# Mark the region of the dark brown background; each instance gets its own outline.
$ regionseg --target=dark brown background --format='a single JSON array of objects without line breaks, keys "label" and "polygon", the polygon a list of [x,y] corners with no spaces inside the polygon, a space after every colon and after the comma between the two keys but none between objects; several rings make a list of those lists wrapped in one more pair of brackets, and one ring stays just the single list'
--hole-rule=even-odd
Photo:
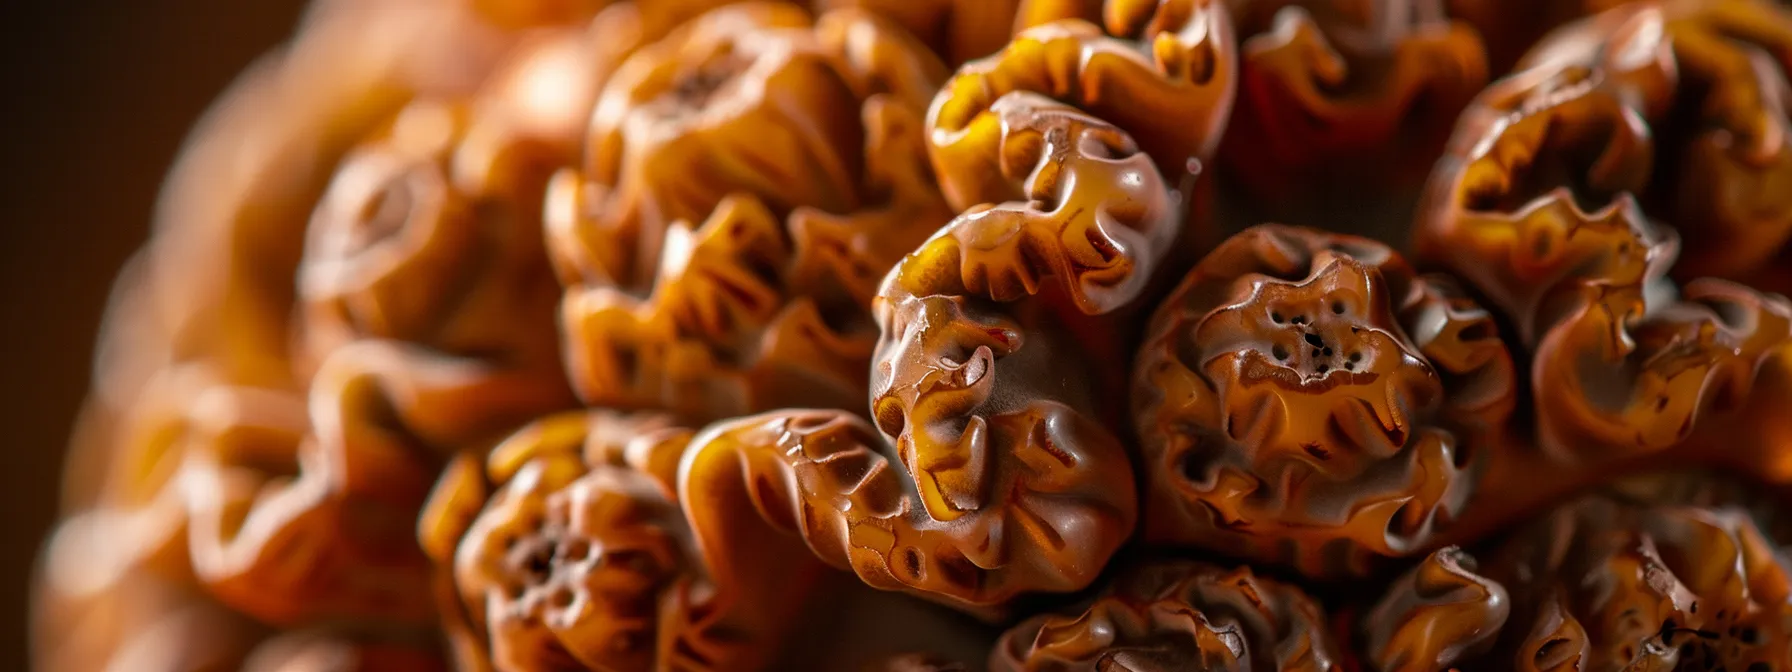
[{"label": "dark brown background", "polygon": [[0,591],[0,669],[25,669],[28,583],[41,539],[54,516],[55,491],[66,437],[87,384],[93,335],[112,276],[147,233],[150,210],[161,181],[189,126],[250,60],[289,35],[302,3],[298,0],[56,0],[52,2],[7,2],[1,18],[0,98],[4,193],[0,198],[0,383],[0,427],[5,429],[4,461],[0,468],[0,575],[5,579]]}]

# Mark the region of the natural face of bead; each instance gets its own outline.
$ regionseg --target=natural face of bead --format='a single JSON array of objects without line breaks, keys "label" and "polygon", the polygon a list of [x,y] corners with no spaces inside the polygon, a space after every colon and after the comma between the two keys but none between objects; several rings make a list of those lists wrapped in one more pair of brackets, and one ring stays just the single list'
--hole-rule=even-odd
[{"label": "natural face of bead", "polygon": [[1445,279],[1416,276],[1392,250],[1365,239],[1266,225],[1237,235],[1201,261],[1157,311],[1134,374],[1134,414],[1147,462],[1146,535],[1161,543],[1222,548],[1259,560],[1292,564],[1308,574],[1335,575],[1363,572],[1378,557],[1399,557],[1425,545],[1462,513],[1516,398],[1511,357],[1497,337],[1490,317]]},{"label": "natural face of bead", "polygon": [[1004,671],[1068,672],[1078,670],[1126,669],[1141,672],[1184,669],[1195,663],[1206,669],[1254,669],[1321,672],[1340,669],[1342,663],[1324,625],[1325,616],[1316,603],[1297,588],[1256,576],[1248,569],[1230,570],[1188,562],[1166,562],[1132,569],[1117,580],[1113,588],[1080,614],[1038,616],[1008,631],[991,654],[990,669]]},{"label": "natural face of bead", "polygon": [[1333,479],[1358,476],[1367,462],[1388,458],[1403,447],[1413,427],[1408,418],[1431,408],[1442,393],[1440,379],[1396,325],[1386,289],[1370,278],[1376,271],[1355,260],[1323,254],[1313,259],[1314,273],[1299,280],[1260,279],[1241,289],[1243,296],[1206,316],[1179,346],[1210,377],[1223,383],[1217,394],[1227,401],[1221,410],[1227,435],[1248,445],[1259,468],[1274,473],[1277,461],[1299,458]]}]

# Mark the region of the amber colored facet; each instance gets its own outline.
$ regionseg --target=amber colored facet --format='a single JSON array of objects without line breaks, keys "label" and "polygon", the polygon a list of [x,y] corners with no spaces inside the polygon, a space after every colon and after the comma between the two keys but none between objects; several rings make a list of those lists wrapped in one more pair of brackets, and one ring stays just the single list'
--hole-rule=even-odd
[{"label": "amber colored facet", "polygon": [[1627,4],[1638,4],[1657,0],[1441,0],[1449,14],[1475,27],[1486,47],[1489,65],[1496,76],[1508,74],[1532,46],[1553,30],[1565,24]]},{"label": "amber colored facet", "polygon": [[[293,383],[288,344],[296,271],[308,221],[341,156],[372,132],[412,96],[469,96],[516,38],[482,24],[452,3],[332,1],[320,2],[306,14],[297,38],[285,51],[259,64],[216,106],[177,163],[156,213],[157,234],[142,256],[148,290],[142,298],[156,314],[152,329],[115,332],[134,341],[114,348],[118,352],[140,352],[152,362],[206,360],[234,384],[277,386]],[[141,340],[168,339],[165,351]]]},{"label": "amber colored facet", "polygon": [[[120,564],[177,554],[181,565],[225,603],[268,622],[293,625],[325,621],[389,620],[414,628],[430,617],[424,558],[406,538],[434,475],[441,447],[484,441],[517,422],[570,401],[559,371],[553,312],[556,289],[540,246],[539,217],[530,210],[548,174],[529,157],[551,157],[552,135],[477,98],[472,108],[414,103],[351,154],[319,205],[297,276],[301,341],[294,367],[307,391],[230,382],[258,377],[225,351],[193,350],[194,363],[169,370],[143,399],[150,423],[118,437],[116,456],[128,474],[113,486],[117,498],[90,521],[141,520],[89,538]],[[285,360],[283,353],[263,352],[270,362]]]},{"label": "amber colored facet", "polygon": [[[1682,205],[1698,192],[1685,190],[1715,168],[1687,169],[1674,113],[1686,94],[1712,90],[1698,82],[1705,58],[1731,49],[1705,43],[1710,31],[1748,23],[1764,32],[1772,26],[1765,6],[1740,0],[1704,4],[1633,5],[1565,29],[1527,58],[1530,67],[1488,89],[1466,115],[1430,186],[1415,242],[1420,259],[1452,270],[1502,315],[1514,338],[1530,357],[1535,448],[1509,452],[1514,461],[1495,479],[1507,484],[1534,478],[1596,478],[1601,470],[1653,458],[1739,466],[1769,480],[1784,481],[1787,467],[1778,447],[1789,434],[1783,409],[1792,403],[1792,306],[1784,298],[1715,279],[1696,279],[1678,287],[1667,278],[1685,240],[1699,240],[1726,221],[1723,208],[1709,208],[1688,222],[1653,205],[1665,189]],[[1743,78],[1733,95],[1709,98],[1695,106],[1723,120],[1737,115],[1759,120]],[[1769,240],[1724,249],[1773,247]],[[1532,493],[1552,490],[1533,481]]]},{"label": "amber colored facet", "polygon": [[200,363],[231,384],[280,387],[293,385],[289,343],[295,288],[293,281],[309,217],[340,156],[401,105],[411,92],[451,96],[468,94],[514,38],[477,22],[449,3],[321,1],[308,11],[293,42],[247,70],[198,125],[171,171],[154,213],[154,236],[118,278],[98,352],[98,375],[71,450],[65,494],[72,505],[85,506],[96,493],[92,475],[103,473],[124,440],[114,436],[151,379],[177,364]]},{"label": "amber colored facet", "polygon": [[1399,234],[1404,222],[1383,222],[1385,212],[1405,212],[1443,147],[1458,115],[1490,77],[1481,40],[1474,27],[1449,15],[1437,0],[1230,0],[1239,35],[1239,96],[1220,149],[1219,176],[1237,188],[1238,209],[1261,219],[1325,226],[1346,232]]},{"label": "amber colored facet", "polygon": [[1135,366],[1134,404],[1146,475],[1145,534],[1150,542],[1193,546],[1261,561],[1290,563],[1308,575],[1365,573],[1375,557],[1406,555],[1423,549],[1461,513],[1517,399],[1515,371],[1490,317],[1445,277],[1417,276],[1393,250],[1367,239],[1278,226],[1247,229],[1222,245],[1195,267],[1157,313]]},{"label": "amber colored facet", "polygon": [[[683,628],[670,611],[708,593],[696,545],[676,499],[676,463],[692,432],[670,425],[664,416],[577,412],[546,418],[495,447],[479,479],[492,484],[492,492],[474,519],[449,517],[442,533],[460,540],[452,558],[454,580],[472,627],[456,636],[473,639],[462,646],[488,652],[494,669],[502,671],[575,668],[628,670],[750,667],[770,654],[766,642],[750,641],[760,649],[745,654],[719,649],[704,630]],[[446,512],[459,507],[439,503],[461,495],[465,489],[445,480],[432,499],[431,511]],[[776,611],[765,614],[767,628],[775,630],[780,622]]]},{"label": "amber colored facet", "polygon": [[1792,637],[1788,637],[1788,560],[1775,540],[1768,537],[1734,485],[1708,481],[1690,490],[1703,496],[1688,501],[1683,476],[1651,477],[1676,497],[1663,497],[1659,487],[1629,488],[1582,498],[1536,520],[1487,555],[1478,573],[1504,586],[1511,596],[1510,618],[1499,642],[1476,669],[1546,670],[1677,669],[1781,670],[1792,663]]},{"label": "amber colored facet", "polygon": [[277,623],[356,617],[362,610],[388,618],[419,619],[430,615],[424,556],[407,540],[445,450],[489,440],[515,424],[570,401],[560,375],[552,314],[556,292],[533,224],[540,219],[526,204],[538,201],[547,171],[530,161],[524,142],[535,138],[481,138],[497,147],[460,143],[484,117],[421,101],[406,108],[383,134],[350,155],[319,206],[299,275],[304,345],[317,362],[305,402],[294,394],[282,425],[256,418],[267,394],[226,391],[215,437],[190,449],[193,563],[199,577],[231,604]]},{"label": "amber colored facet", "polygon": [[1249,568],[1229,569],[1192,562],[1158,562],[1130,570],[1088,608],[1074,615],[1047,614],[1025,621],[1008,632],[991,656],[990,669],[995,672],[1058,672],[1112,670],[1143,672],[1195,669],[1321,672],[1344,669],[1319,604],[1294,586],[1254,575]]},{"label": "amber colored facet", "polygon": [[1583,69],[1649,126],[1648,182],[1628,189],[1652,218],[1677,228],[1684,243],[1674,275],[1681,280],[1710,276],[1750,282],[1767,291],[1792,292],[1782,272],[1792,235],[1792,140],[1785,138],[1792,125],[1784,102],[1792,60],[1785,47],[1792,42],[1792,17],[1765,0],[1726,0],[1715,2],[1637,2],[1561,30],[1536,46],[1520,65],[1535,70]]},{"label": "amber colored facet", "polygon": [[[681,472],[681,499],[703,548],[726,548],[738,555],[764,543],[742,533],[761,525],[801,534],[817,557],[835,566],[849,568],[868,584],[968,607],[995,607],[1025,592],[1075,590],[1086,586],[1132,528],[1135,515],[1130,467],[1118,440],[1092,417],[1089,393],[1051,379],[1039,359],[1072,344],[1061,319],[1096,320],[1133,300],[1174,230],[1179,212],[1148,159],[1120,132],[1056,102],[1009,96],[995,110],[1006,117],[1013,175],[1037,198],[1062,203],[1068,218],[1040,212],[1028,201],[978,208],[959,217],[895,267],[873,305],[884,336],[873,364],[872,408],[883,436],[845,412],[781,411],[715,425],[692,442]],[[781,591],[776,583],[741,582],[739,604],[753,605],[757,591]],[[708,560],[741,577],[753,563],[724,554]],[[1095,376],[1060,367],[1057,374]]]},{"label": "amber colored facet", "polygon": [[[378,338],[419,344],[448,354],[484,356],[539,373],[537,377],[557,376],[558,348],[552,313],[558,289],[544,265],[540,234],[529,225],[540,220],[526,185],[463,184],[508,179],[543,185],[545,171],[535,167],[535,177],[493,174],[465,177],[451,174],[450,158],[466,112],[447,106],[419,104],[405,108],[386,135],[350,154],[320,204],[310,228],[299,280],[299,296],[304,309],[305,346],[320,359],[356,338]],[[512,157],[490,157],[495,163]]]},{"label": "amber colored facet", "polygon": [[1383,672],[1415,672],[1456,669],[1464,662],[1476,660],[1493,647],[1511,612],[1511,599],[1503,586],[1475,573],[1478,567],[1473,557],[1454,546],[1434,552],[1388,587],[1387,592],[1362,619],[1364,649],[1373,669]]},{"label": "amber colored facet", "polygon": [[608,4],[609,0],[465,0],[483,18],[497,25],[508,27],[528,27],[570,22],[591,16],[601,7]]},{"label": "amber colored facet", "polygon": [[813,21],[797,7],[749,2],[708,13],[632,56],[601,95],[586,141],[585,169],[557,177],[550,196],[549,238],[566,290],[562,306],[568,363],[574,384],[587,404],[667,410],[696,423],[785,406],[839,406],[862,391],[873,335],[867,308],[877,280],[897,258],[949,217],[928,172],[921,143],[921,110],[944,68],[901,30],[862,12],[842,9]]},{"label": "amber colored facet", "polygon": [[1017,33],[1037,25],[1064,18],[1098,19],[1100,15],[1102,0],[817,0],[817,4],[824,7],[859,7],[886,16],[913,34],[949,64],[955,66],[996,53]]},{"label": "amber colored facet", "polygon": [[999,144],[1006,136],[997,129],[1006,117],[1001,104],[1007,96],[1029,95],[1052,99],[1102,120],[1131,136],[1174,187],[1178,178],[1212,157],[1234,98],[1233,33],[1227,12],[1218,0],[1116,0],[1105,5],[1102,27],[1079,19],[1052,21],[1021,32],[999,53],[964,65],[941,89],[928,113],[929,141],[933,163],[948,201],[958,210],[1021,198],[1020,184],[1011,175],[1025,166],[1030,154],[1012,155]]},{"label": "amber colored facet", "polygon": [[[875,306],[884,335],[873,363],[872,414],[914,479],[918,501],[909,502],[910,513],[964,535],[934,561],[958,566],[958,571],[892,573],[898,564],[892,556],[877,558],[877,574],[973,605],[995,603],[1024,590],[1072,590],[1086,585],[1101,562],[1130,531],[1135,516],[1130,469],[1119,440],[1097,420],[1093,392],[1110,373],[1092,361],[1080,367],[1048,365],[1045,359],[1074,346],[1077,326],[1121,309],[1135,299],[1176,234],[1182,211],[1149,160],[1126,134],[1064,105],[1035,96],[1010,94],[988,112],[1003,123],[977,132],[997,132],[1003,173],[1026,199],[968,210],[894,268]],[[1025,515],[1014,523],[995,525],[1035,490],[1068,495],[1082,505]],[[1011,551],[1000,540],[1022,529],[1027,552]],[[1012,563],[1023,569],[1015,576],[1000,570]],[[872,564],[855,562],[862,575]]]}]

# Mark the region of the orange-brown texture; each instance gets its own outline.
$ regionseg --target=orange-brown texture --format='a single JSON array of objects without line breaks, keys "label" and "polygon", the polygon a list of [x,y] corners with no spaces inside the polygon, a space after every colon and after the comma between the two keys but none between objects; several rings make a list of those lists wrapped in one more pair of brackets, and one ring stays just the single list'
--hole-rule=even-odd
[{"label": "orange-brown texture", "polygon": [[394,640],[344,634],[325,630],[282,633],[262,642],[244,658],[239,669],[243,672],[445,672],[449,670],[433,639],[425,637],[406,640]]},{"label": "orange-brown texture", "polygon": [[[681,476],[681,499],[704,548],[743,550],[761,544],[737,531],[766,525],[800,534],[820,559],[855,572],[872,587],[911,592],[959,606],[993,608],[1024,592],[1077,590],[1088,584],[1131,529],[1135,516],[1130,466],[1118,440],[1092,416],[1089,391],[1046,373],[1042,358],[1075,346],[1062,320],[1099,320],[1133,300],[1174,231],[1180,211],[1150,162],[1125,134],[1063,105],[1035,97],[1009,96],[993,109],[1004,118],[1003,175],[1023,183],[1030,200],[973,208],[895,266],[873,305],[883,337],[873,363],[872,409],[884,437],[849,412],[777,411],[712,427],[692,443]],[[1095,372],[1060,368],[1056,373],[1088,380]],[[740,590],[776,590],[775,585],[746,584]],[[1047,202],[1067,215],[1037,210]],[[711,553],[710,562],[725,562],[728,555]]]},{"label": "orange-brown texture", "polygon": [[[1703,193],[1684,169],[1675,122],[1662,121],[1686,94],[1726,137],[1770,140],[1781,113],[1761,111],[1753,77],[1718,77],[1724,88],[1697,84],[1714,59],[1734,63],[1765,61],[1731,59],[1741,43],[1711,44],[1713,31],[1769,36],[1784,14],[1741,0],[1692,5],[1635,5],[1565,29],[1527,58],[1531,67],[1489,89],[1466,114],[1430,186],[1415,243],[1421,259],[1451,270],[1488,301],[1530,362],[1532,439],[1495,465],[1495,490],[1524,481],[1539,497],[1613,469],[1659,459],[1729,465],[1777,482],[1787,478],[1788,466],[1778,447],[1792,434],[1783,411],[1792,401],[1792,309],[1785,298],[1717,279],[1699,278],[1678,286],[1668,277],[1685,239],[1704,237],[1732,211],[1719,207],[1688,220],[1684,213],[1652,207],[1665,189],[1678,204]],[[1694,173],[1723,170],[1714,163]]]},{"label": "orange-brown texture", "polygon": [[404,541],[445,452],[485,442],[531,417],[569,403],[557,364],[552,311],[556,294],[537,235],[539,216],[527,204],[538,202],[546,177],[518,139],[488,138],[496,148],[460,143],[482,119],[451,106],[420,102],[407,106],[389,127],[349,155],[317,209],[299,274],[303,343],[316,366],[306,396],[272,402],[271,392],[221,391],[216,432],[188,449],[191,495],[193,564],[200,578],[230,604],[269,621],[291,623],[323,618],[421,618],[429,615],[423,556]]},{"label": "orange-brown texture", "polygon": [[1707,2],[1667,0],[1632,4],[1560,31],[1535,47],[1520,67],[1589,69],[1649,126],[1652,153],[1647,186],[1633,190],[1647,215],[1678,229],[1684,244],[1674,274],[1678,280],[1712,276],[1748,282],[1768,291],[1792,292],[1784,267],[1792,255],[1792,139],[1788,139],[1787,70],[1792,64],[1792,17],[1767,0],[1726,0]]},{"label": "orange-brown texture", "polygon": [[1444,276],[1418,276],[1395,251],[1371,240],[1298,228],[1266,225],[1241,232],[1207,256],[1158,310],[1135,364],[1133,400],[1145,476],[1145,537],[1150,543],[1193,547],[1262,562],[1289,563],[1307,575],[1329,576],[1370,571],[1374,559],[1423,551],[1463,511],[1518,399],[1513,363],[1489,315]]},{"label": "orange-brown texture", "polygon": [[1441,0],[1450,15],[1475,27],[1480,34],[1487,51],[1489,65],[1496,77],[1508,74],[1529,49],[1552,30],[1567,23],[1627,4],[1647,0]]},{"label": "orange-brown texture", "polygon": [[994,672],[1040,672],[1105,671],[1149,672],[1191,669],[1290,672],[1320,672],[1344,669],[1321,606],[1297,587],[1254,575],[1249,568],[1225,569],[1192,561],[1151,563],[1125,572],[1092,604],[1079,613],[1042,615],[1021,623],[1004,635],[988,664]]},{"label": "orange-brown texture", "polygon": [[1020,182],[1008,174],[1014,170],[999,143],[1006,137],[995,128],[1005,118],[999,107],[1007,96],[1034,96],[1056,100],[1128,133],[1172,187],[1182,186],[1184,174],[1200,170],[1218,145],[1235,93],[1234,37],[1228,13],[1218,0],[1115,0],[1105,5],[1100,26],[1075,17],[1046,23],[1021,32],[999,53],[966,64],[942,87],[928,114],[928,137],[932,159],[946,197],[956,210],[1023,197]]},{"label": "orange-brown texture", "polygon": [[640,46],[642,40],[656,40],[688,21],[710,10],[739,0],[458,0],[483,20],[501,28],[513,30],[524,30],[554,26],[574,26],[591,20],[594,15],[607,16],[611,24],[606,30],[606,43],[625,51]]},{"label": "orange-brown texture", "polygon": [[[83,554],[106,561],[77,563],[89,580],[147,570],[178,584],[197,580],[227,605],[274,624],[391,622],[415,629],[429,616],[420,552],[404,540],[439,459],[423,446],[481,442],[510,424],[570,401],[557,365],[552,311],[555,288],[539,243],[539,217],[528,213],[548,175],[528,157],[552,154],[552,109],[530,117],[492,100],[511,92],[474,94],[465,110],[419,102],[361,144],[321,199],[308,246],[282,246],[283,231],[304,232],[306,162],[336,155],[335,147],[406,90],[473,91],[466,74],[481,69],[476,26],[439,36],[459,43],[461,59],[442,59],[427,40],[402,40],[382,48],[358,41],[372,33],[393,39],[392,21],[438,29],[467,22],[441,10],[379,6],[347,8],[320,5],[289,59],[322,49],[328,56],[292,66],[275,60],[251,77],[176,175],[162,224],[170,231],[140,261],[143,284],[125,288],[136,339],[113,346],[103,365],[121,374],[112,395],[99,398],[96,449],[114,466],[88,501],[97,506],[75,518],[47,559],[54,564]],[[195,264],[192,257],[220,243],[243,246],[222,264]],[[538,49],[526,46],[492,88],[529,71]],[[277,309],[296,300],[309,309],[294,325]],[[283,267],[304,279],[280,289],[273,279]],[[503,334],[470,322],[469,317],[506,324]],[[259,304],[255,309],[230,309],[233,300]],[[271,296],[238,296],[270,287]],[[304,103],[290,101],[306,83]],[[561,73],[575,83],[587,73]]]},{"label": "orange-brown texture", "polygon": [[[1028,590],[1072,590],[1082,587],[1130,531],[1135,515],[1129,464],[1120,443],[1096,418],[1095,390],[1106,388],[1099,359],[1079,366],[1048,366],[1045,359],[1075,347],[1078,323],[1103,329],[1101,317],[1133,302],[1176,235],[1183,210],[1147,157],[1126,133],[1067,106],[1033,95],[1009,94],[984,113],[1002,122],[975,132],[993,134],[1000,189],[945,227],[891,271],[875,306],[883,336],[873,365],[872,414],[912,478],[913,495],[902,496],[905,518],[951,540],[913,547],[899,538],[868,545],[878,553],[852,563],[873,585],[906,586],[968,604],[993,604]],[[1033,497],[1063,502],[1034,510]],[[997,201],[1014,192],[1025,200]]]},{"label": "orange-brown texture", "polygon": [[1421,672],[1456,669],[1464,662],[1475,660],[1493,647],[1510,615],[1511,599],[1503,586],[1475,573],[1478,568],[1474,557],[1456,547],[1448,547],[1432,553],[1392,584],[1362,620],[1362,647],[1370,668],[1382,672]]},{"label": "orange-brown texture", "polygon": [[34,653],[36,670],[115,670],[189,672],[237,670],[260,672],[413,672],[447,670],[434,637],[422,632],[399,633],[386,626],[359,627],[338,625],[315,630],[271,631],[193,590],[140,567],[107,577],[75,577],[46,584],[40,600],[38,649]]},{"label": "orange-brown texture", "polygon": [[1472,25],[1452,17],[1440,0],[1229,0],[1239,35],[1239,97],[1220,151],[1218,176],[1238,191],[1228,194],[1241,202],[1237,209],[1259,219],[1329,227],[1336,230],[1381,233],[1401,230],[1400,222],[1374,221],[1384,212],[1405,212],[1443,146],[1459,112],[1490,79],[1481,38]]},{"label": "orange-brown texture", "polygon": [[825,593],[824,561],[838,563],[849,551],[843,544],[876,539],[868,528],[893,524],[885,516],[900,509],[900,485],[865,447],[876,440],[862,420],[834,411],[787,412],[727,421],[697,432],[672,426],[667,416],[578,411],[543,419],[494,448],[482,467],[472,454],[457,459],[440,481],[422,519],[421,544],[437,563],[452,566],[453,595],[442,609],[461,659],[500,670],[575,669],[644,670],[763,669],[781,654],[811,666],[824,664],[800,655],[813,645],[796,630],[812,600],[846,601],[839,592]]},{"label": "orange-brown texture", "polygon": [[297,288],[293,281],[309,216],[341,157],[415,93],[450,96],[469,94],[511,40],[448,6],[410,2],[336,2],[314,5],[293,44],[261,64],[216,109],[190,151],[177,164],[157,214],[158,234],[144,253],[146,300],[154,306],[154,328],[130,333],[168,344],[120,346],[121,351],[149,347],[149,361],[200,359],[217,362],[231,382],[258,385],[288,384],[293,376],[288,366],[289,312]]},{"label": "orange-brown texture", "polygon": [[1768,536],[1736,485],[1713,481],[1688,489],[1682,476],[1652,478],[1667,485],[1628,486],[1579,499],[1533,522],[1486,555],[1478,573],[1504,586],[1511,596],[1510,619],[1493,651],[1466,669],[1532,670],[1781,670],[1792,664],[1792,638],[1786,632],[1792,583],[1778,540]]},{"label": "orange-brown texture", "polygon": [[[462,649],[486,654],[495,670],[578,669],[735,669],[762,664],[776,646],[735,633],[721,635],[688,626],[679,619],[712,591],[701,573],[702,562],[676,498],[678,458],[693,434],[660,416],[577,411],[540,420],[499,445],[481,468],[453,469],[438,487],[423,521],[423,543],[437,562],[450,566],[460,600],[443,611],[464,613],[470,628],[453,633]],[[774,604],[760,604],[767,631],[776,631],[788,615]]]},{"label": "orange-brown texture", "polygon": [[[290,50],[253,71],[171,179],[156,241],[121,278],[100,377],[68,486],[68,517],[47,551],[38,615],[44,669],[464,670],[881,668],[949,671],[984,656],[995,669],[1554,669],[1770,668],[1787,662],[1788,585],[1770,507],[1743,506],[1702,479],[1629,485],[1573,503],[1508,539],[1493,532],[1622,471],[1696,465],[1792,485],[1792,304],[1781,296],[1792,207],[1784,141],[1792,19],[1763,0],[1639,1],[1555,33],[1519,62],[1520,11],[1541,27],[1612,4],[1401,0],[821,0],[814,2],[539,0],[324,0]],[[1386,244],[1280,224],[1250,228],[1187,268],[1215,240],[1214,189],[1338,229],[1399,224],[1375,210],[1334,207],[1332,197],[1412,207],[1409,187],[1441,151],[1417,221],[1417,272]],[[1405,572],[1388,585],[1325,587],[1336,620],[1298,585],[1188,560],[1138,566],[1136,556],[1174,550],[1304,581]],[[885,659],[901,650],[949,651],[950,657]],[[890,621],[823,611],[854,604]],[[1516,60],[1518,74],[1470,96]]]},{"label": "orange-brown texture", "polygon": [[[162,578],[141,567],[102,577],[85,573],[92,570],[64,552],[54,570],[46,571],[35,596],[33,669],[46,670],[230,670],[247,655],[263,632],[247,619],[224,608],[189,587]],[[64,525],[51,545],[72,543],[65,535],[81,534],[77,525]]]},{"label": "orange-brown texture", "polygon": [[[408,91],[467,92],[495,58],[505,39],[450,8],[399,2],[318,2],[309,9],[293,42],[258,62],[215,104],[172,169],[155,214],[155,235],[120,276],[98,354],[96,385],[85,409],[80,436],[71,450],[67,498],[77,505],[95,494],[85,476],[103,472],[116,444],[109,436],[150,379],[172,362],[202,361],[219,369],[231,383],[286,386],[295,379],[288,360],[295,273],[309,215],[343,153],[402,103]],[[442,58],[451,47],[458,57]]]},{"label": "orange-brown texture", "polygon": [[286,387],[295,379],[289,360],[296,272],[306,223],[340,156],[401,103],[407,91],[468,92],[508,39],[448,7],[399,2],[319,2],[309,10],[293,43],[258,62],[214,108],[173,170],[155,216],[158,234],[121,277],[98,360],[96,382],[70,462],[67,500],[81,508],[100,495],[93,475],[113,472],[107,462],[132,463],[133,438],[117,436],[126,417],[142,415],[134,407],[147,401],[146,387],[177,365],[194,364],[233,384]]},{"label": "orange-brown texture", "polygon": [[600,96],[585,144],[584,168],[557,176],[550,199],[550,246],[567,290],[562,305],[569,370],[582,399],[596,406],[666,409],[693,423],[786,406],[851,407],[863,388],[874,335],[867,307],[877,281],[895,260],[949,217],[923,157],[920,113],[945,70],[929,52],[895,26],[857,10],[834,11],[813,22],[800,8],[751,2],[710,12],[632,56]]},{"label": "orange-brown texture", "polygon": [[860,7],[888,17],[913,34],[950,65],[955,66],[996,53],[1005,46],[1013,35],[1034,26],[1063,18],[1099,18],[1102,0],[816,0],[816,4],[825,7]]}]

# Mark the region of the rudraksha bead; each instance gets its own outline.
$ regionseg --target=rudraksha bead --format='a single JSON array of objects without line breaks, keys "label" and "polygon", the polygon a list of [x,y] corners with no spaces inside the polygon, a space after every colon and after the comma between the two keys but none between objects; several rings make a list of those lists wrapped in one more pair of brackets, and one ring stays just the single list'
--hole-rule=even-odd
[{"label": "rudraksha bead", "polygon": [[1259,561],[1288,563],[1309,576],[1332,576],[1368,572],[1376,558],[1403,556],[1423,550],[1462,513],[1518,399],[1517,374],[1492,318],[1445,276],[1418,276],[1395,251],[1371,240],[1292,227],[1262,226],[1238,234],[1205,257],[1158,310],[1135,365],[1133,400],[1145,476],[1145,537],[1149,543],[1191,546]]}]

